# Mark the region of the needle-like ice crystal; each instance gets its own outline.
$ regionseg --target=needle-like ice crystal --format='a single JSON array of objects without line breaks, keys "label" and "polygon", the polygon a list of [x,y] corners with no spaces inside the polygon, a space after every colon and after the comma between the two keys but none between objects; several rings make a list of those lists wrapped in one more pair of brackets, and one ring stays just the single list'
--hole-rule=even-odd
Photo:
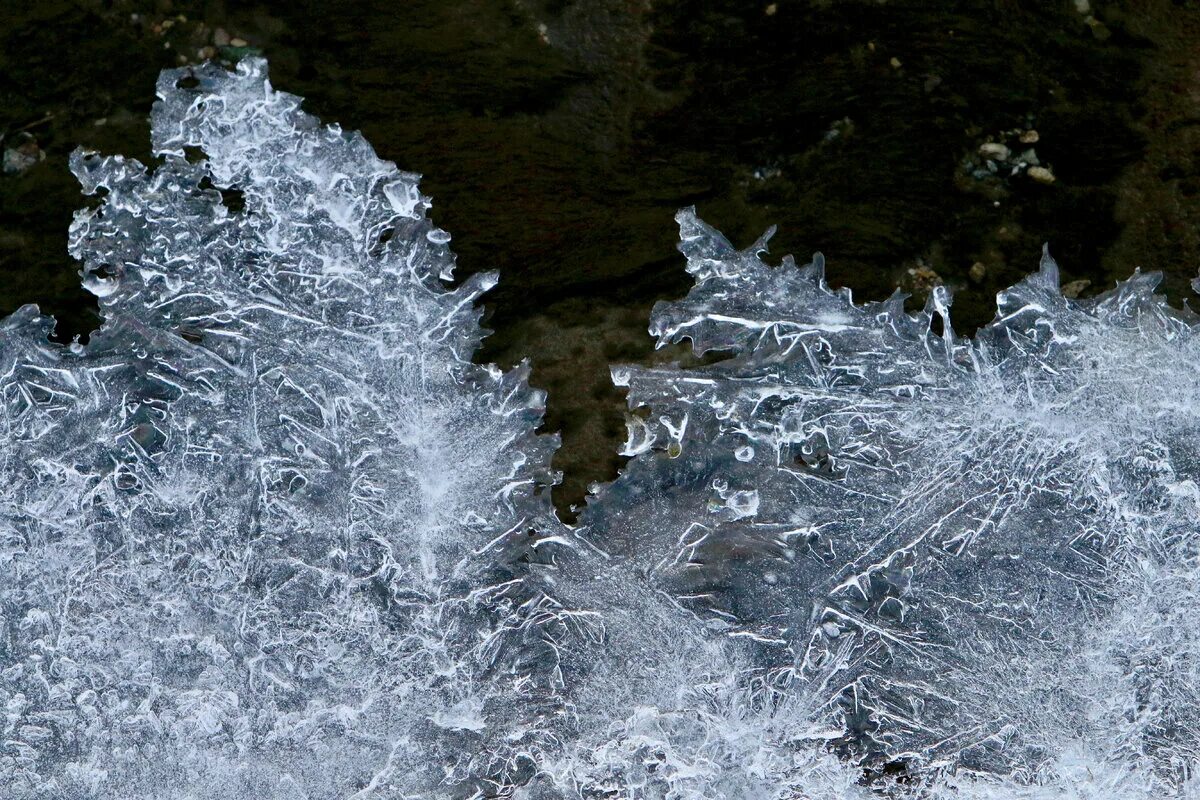
[{"label": "needle-like ice crystal", "polygon": [[766,237],[740,252],[688,210],[678,216],[693,289],[684,300],[655,307],[651,333],[722,357],[691,368],[614,367],[632,407],[623,476],[597,491],[576,528],[557,522],[547,501],[555,437],[535,435],[544,400],[521,367],[507,373],[470,362],[482,335],[475,301],[496,279],[483,273],[449,289],[453,259],[413,176],[378,158],[361,136],[321,125],[265,80],[266,62],[248,58],[232,74],[214,65],[164,72],[152,124],[158,166],[76,153],[71,165],[97,207],[77,213],[69,242],[106,320],[85,346],[50,343],[51,321],[27,305],[0,324],[0,797],[12,798],[397,799],[855,800],[897,798],[1146,800],[1200,795],[1200,329],[1190,313],[1169,309],[1142,273],[1092,302],[1062,298],[1053,261],[999,298],[999,316],[971,340],[954,335],[944,289],[912,316],[899,298],[859,306],[824,283],[820,256],[807,266],[765,264]]}]

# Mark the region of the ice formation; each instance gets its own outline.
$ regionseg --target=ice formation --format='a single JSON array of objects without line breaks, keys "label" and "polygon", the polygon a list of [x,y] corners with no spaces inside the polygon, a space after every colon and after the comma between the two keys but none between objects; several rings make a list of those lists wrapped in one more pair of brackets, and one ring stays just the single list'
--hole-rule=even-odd
[{"label": "ice formation", "polygon": [[415,178],[378,159],[361,136],[321,125],[267,82],[265,61],[245,59],[232,74],[214,65],[164,72],[152,121],[158,166],[77,153],[71,166],[98,206],[77,213],[69,241],[106,319],[86,346],[49,343],[50,321],[28,305],[0,323],[0,707],[0,796],[16,798],[517,798],[797,800],[1200,797],[1200,476],[1200,330],[1190,313],[1170,309],[1141,274],[1092,302],[1062,298],[1053,261],[999,298],[998,318],[971,340],[954,335],[944,290],[913,316],[900,298],[861,306],[825,286],[820,256],[807,266],[765,264],[766,237],[740,252],[687,209],[678,215],[693,289],[684,300],[655,306],[651,333],[725,358],[698,367],[614,367],[632,408],[623,476],[596,491],[577,527],[562,526],[546,502],[555,437],[535,434],[543,404],[522,367],[508,373],[470,363],[482,333],[474,301],[496,278],[480,274],[452,289],[448,235],[428,222]]}]

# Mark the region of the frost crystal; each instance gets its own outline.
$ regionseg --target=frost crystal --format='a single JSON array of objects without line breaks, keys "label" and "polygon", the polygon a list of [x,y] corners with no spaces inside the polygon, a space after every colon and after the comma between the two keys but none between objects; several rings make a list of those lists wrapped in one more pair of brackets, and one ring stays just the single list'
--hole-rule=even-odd
[{"label": "frost crystal", "polygon": [[[910,782],[889,789],[902,796],[1144,798],[1200,795],[1200,540],[1194,522],[1200,512],[1200,385],[1196,320],[1152,294],[1158,277],[1140,274],[1095,301],[1076,303],[1059,294],[1057,267],[1047,254],[1038,273],[999,297],[999,315],[971,341],[953,335],[947,292],[937,288],[922,314],[905,314],[901,296],[859,307],[825,285],[821,256],[805,267],[761,262],[770,233],[741,253],[687,209],[679,214],[683,252],[698,283],[684,301],[656,305],[651,328],[662,344],[690,338],[697,353],[725,351],[727,359],[700,368],[615,368],[614,378],[649,415],[632,423],[627,453],[638,454],[620,480],[604,492],[587,520],[610,547],[647,557],[648,581],[730,640],[742,642],[743,683],[774,718],[802,707],[827,726],[832,750],[873,770],[904,767]],[[777,788],[796,772],[788,765],[771,779]],[[943,319],[942,335],[929,331],[935,314]]]},{"label": "frost crystal", "polygon": [[765,239],[740,252],[686,210],[678,216],[694,289],[683,301],[656,306],[651,328],[662,344],[684,340],[725,357],[693,368],[614,368],[632,406],[626,473],[594,496],[577,528],[562,527],[545,502],[555,437],[533,435],[543,408],[522,367],[507,373],[470,363],[482,333],[474,301],[495,279],[481,274],[450,290],[449,235],[429,224],[415,178],[378,159],[362,137],[321,125],[266,82],[264,61],[246,59],[233,74],[214,66],[164,72],[152,124],[158,167],[77,153],[71,165],[99,207],[76,214],[70,245],[106,318],[87,346],[49,343],[50,321],[28,306],[0,322],[0,707],[0,784],[5,798],[454,798],[728,800],[1151,798],[1200,796],[1200,507],[1200,337],[1192,315],[1168,309],[1145,274],[1090,302],[1063,299],[1054,263],[999,297],[1000,315],[971,341],[953,334],[947,293],[936,289],[924,313],[906,315],[901,298],[860,306],[824,285],[821,265],[764,264]]},{"label": "frost crystal", "polygon": [[[543,396],[527,387],[525,367],[506,374],[469,363],[481,334],[473,302],[495,279],[479,274],[451,292],[441,285],[454,266],[446,234],[430,224],[414,177],[377,158],[361,136],[322,126],[298,109],[299,99],[270,88],[262,61],[245,61],[233,75],[215,66],[163,73],[153,114],[154,150],[164,160],[152,173],[135,161],[75,154],[71,165],[87,192],[104,195],[97,209],[77,213],[69,243],[107,320],[86,347],[47,344],[48,321],[27,306],[5,321],[0,348],[4,408],[0,492],[1,701],[6,710],[0,780],[6,797],[331,797],[452,785],[491,773],[528,706],[493,704],[490,684],[509,680],[506,647],[521,636],[519,605],[534,598],[523,583],[539,542],[527,532],[552,530],[548,505],[535,489],[548,482],[553,437],[535,437]],[[493,627],[486,659],[479,637]]]}]

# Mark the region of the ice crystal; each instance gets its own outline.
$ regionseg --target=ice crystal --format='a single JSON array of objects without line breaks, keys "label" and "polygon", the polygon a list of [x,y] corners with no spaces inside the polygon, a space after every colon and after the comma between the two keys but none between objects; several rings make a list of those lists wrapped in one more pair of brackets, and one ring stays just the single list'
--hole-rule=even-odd
[{"label": "ice crystal", "polygon": [[906,314],[901,297],[859,306],[824,283],[820,256],[807,266],[763,262],[767,237],[740,252],[688,210],[678,216],[693,289],[682,301],[656,305],[650,332],[724,357],[689,367],[614,367],[631,405],[625,473],[594,495],[577,527],[559,524],[545,499],[555,438],[535,435],[543,407],[522,366],[508,373],[470,363],[482,334],[475,300],[496,278],[478,274],[453,288],[449,235],[430,224],[416,178],[377,158],[361,136],[321,125],[265,80],[265,62],[248,58],[232,74],[214,65],[164,72],[152,119],[157,166],[76,153],[71,166],[98,205],[77,214],[69,242],[106,320],[85,346],[49,343],[51,321],[27,306],[0,323],[0,705],[4,710],[0,773],[5,798],[562,798],[852,800],[867,798],[1153,798],[1200,795],[1200,604],[1198,335],[1192,315],[1168,308],[1142,273],[1091,302],[1062,298],[1053,261],[999,298],[999,316],[971,340],[954,335],[947,292],[937,288],[923,313]]},{"label": "ice crystal", "polygon": [[1200,537],[1196,533],[1200,391],[1196,320],[1152,293],[1158,276],[1139,274],[1103,297],[1078,303],[1059,294],[1057,265],[1045,254],[1040,271],[998,297],[999,316],[971,341],[954,336],[946,290],[935,289],[923,313],[905,314],[901,296],[861,306],[824,283],[822,257],[800,269],[788,258],[777,268],[760,260],[770,235],[740,252],[686,209],[679,216],[683,252],[698,283],[684,301],[656,305],[651,330],[663,344],[690,338],[697,353],[725,350],[726,360],[698,368],[617,368],[613,376],[649,414],[632,420],[626,452],[637,455],[618,483],[605,491],[587,519],[613,548],[644,553],[650,582],[715,629],[744,643],[746,684],[831,724],[833,751],[879,772],[903,768],[910,783],[890,786],[892,794],[958,797],[1196,797],[1200,734]]},{"label": "ice crystal", "polygon": [[519,604],[529,601],[522,581],[551,516],[543,496],[554,439],[532,435],[542,413],[542,394],[527,388],[525,367],[506,374],[469,363],[481,335],[474,300],[496,280],[484,273],[446,290],[453,264],[445,233],[429,223],[415,177],[379,160],[361,136],[322,126],[298,109],[299,99],[270,88],[262,61],[245,61],[233,75],[216,66],[164,72],[153,114],[154,150],[163,161],[151,172],[135,161],[76,153],[71,163],[86,192],[104,195],[98,208],[77,213],[69,241],[106,320],[85,347],[47,344],[47,321],[27,306],[5,321],[0,351],[4,413],[0,526],[1,601],[0,696],[7,711],[0,776],[7,797],[333,797],[390,785],[411,791],[488,774],[509,720],[537,708],[492,705],[488,688],[508,654],[478,655],[480,633],[495,625],[493,651],[521,634]]}]

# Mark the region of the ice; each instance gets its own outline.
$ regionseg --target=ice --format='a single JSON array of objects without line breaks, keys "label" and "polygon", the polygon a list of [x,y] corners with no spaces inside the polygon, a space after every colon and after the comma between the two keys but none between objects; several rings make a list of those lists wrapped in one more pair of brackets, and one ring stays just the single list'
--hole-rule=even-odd
[{"label": "ice", "polygon": [[696,283],[685,299],[656,305],[649,328],[663,345],[688,339],[703,359],[694,366],[614,366],[632,409],[623,475],[595,491],[577,526],[559,523],[547,502],[556,437],[538,434],[544,396],[528,386],[526,364],[508,372],[471,363],[482,334],[476,301],[497,279],[485,272],[454,285],[449,235],[430,223],[416,177],[377,157],[361,136],[322,125],[267,82],[265,61],[247,58],[232,73],[214,65],[163,72],[152,122],[156,166],[77,152],[71,166],[97,205],[76,215],[69,244],[106,320],[85,346],[50,343],[51,321],[29,305],[0,322],[0,785],[4,798],[516,798],[798,800],[1200,797],[1200,684],[1200,395],[1196,318],[1155,296],[1156,276],[1140,273],[1094,301],[1062,298],[1054,262],[998,297],[998,318],[969,340],[953,332],[950,293],[938,287],[921,313],[906,313],[901,296],[863,306],[825,284],[821,256],[804,266],[763,261],[769,235],[740,251],[688,210],[680,211],[681,249]]},{"label": "ice", "polygon": [[[657,304],[650,328],[662,344],[690,339],[697,354],[719,349],[728,357],[707,367],[617,368],[632,407],[649,407],[636,433],[638,455],[584,516],[599,546],[652,558],[649,583],[746,648],[743,682],[771,687],[774,702],[797,703],[838,733],[828,742],[834,751],[876,773],[902,766],[911,783],[887,786],[891,797],[1199,797],[1200,720],[1200,538],[1196,530],[1198,397],[1196,319],[1153,294],[1157,276],[1140,273],[1099,299],[1077,303],[1059,294],[1057,266],[1047,254],[1037,274],[1000,295],[998,317],[971,341],[953,335],[948,292],[937,288],[922,313],[905,314],[901,297],[860,306],[825,284],[821,256],[805,267],[762,262],[767,236],[740,252],[687,209],[679,214],[683,252],[697,284],[683,301]],[[930,332],[933,315],[943,318],[943,334]]]},{"label": "ice", "polygon": [[[472,706],[493,682],[507,682],[508,652],[487,663],[471,654],[500,606],[524,603],[538,536],[557,530],[544,494],[555,437],[533,435],[542,415],[543,394],[527,387],[525,365],[507,374],[469,362],[482,334],[474,301],[495,279],[483,274],[446,289],[453,263],[445,235],[427,221],[415,178],[378,159],[361,136],[322,126],[266,82],[264,62],[247,59],[231,74],[216,66],[163,72],[153,116],[155,170],[123,158],[76,153],[71,165],[87,192],[102,195],[98,208],[77,213],[69,240],[106,320],[85,347],[61,348],[45,340],[49,321],[27,306],[3,322],[0,357],[4,406],[0,498],[0,600],[3,604],[0,699],[7,710],[0,774],[4,797],[291,797],[295,785],[311,798],[346,796],[377,778],[378,791],[414,793],[487,770],[514,721],[530,710],[513,703]],[[435,724],[469,706],[474,717],[445,731]],[[245,210],[227,210],[220,191],[238,190]]]}]

